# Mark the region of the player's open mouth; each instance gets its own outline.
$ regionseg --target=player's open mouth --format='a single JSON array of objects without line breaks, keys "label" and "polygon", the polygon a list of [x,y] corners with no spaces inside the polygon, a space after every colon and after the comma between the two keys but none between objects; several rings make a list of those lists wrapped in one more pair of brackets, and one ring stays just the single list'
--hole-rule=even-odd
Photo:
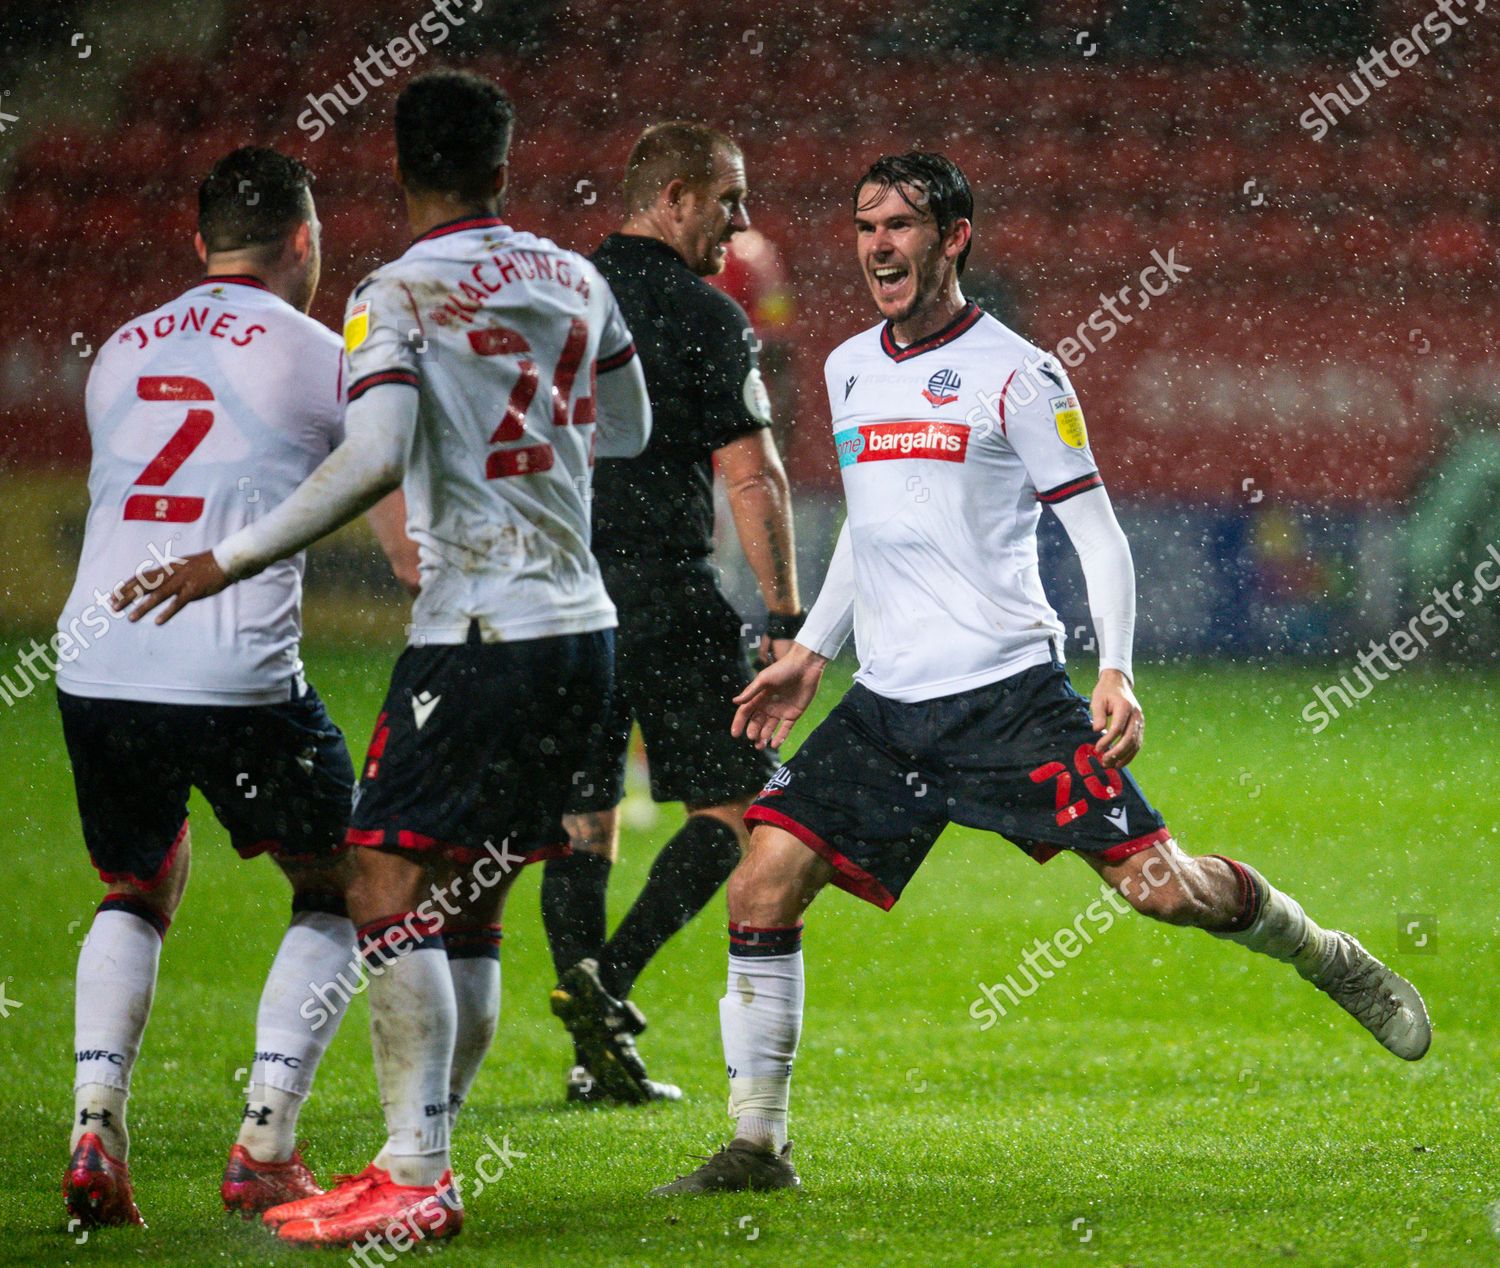
[{"label": "player's open mouth", "polygon": [[896,265],[880,265],[872,268],[870,273],[877,297],[881,299],[894,299],[904,288],[906,280],[909,275],[909,269]]}]

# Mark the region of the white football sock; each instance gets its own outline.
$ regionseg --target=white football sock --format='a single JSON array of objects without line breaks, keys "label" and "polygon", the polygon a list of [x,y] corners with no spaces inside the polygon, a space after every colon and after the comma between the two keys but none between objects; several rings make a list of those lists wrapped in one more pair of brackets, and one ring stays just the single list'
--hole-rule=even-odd
[{"label": "white football sock", "polygon": [[74,1116],[70,1151],[76,1147],[79,1139],[90,1131],[99,1137],[105,1152],[121,1163],[128,1160],[129,1140],[126,1124],[127,1091],[121,1088],[104,1084],[86,1083],[74,1088]]},{"label": "white football sock", "polygon": [[78,957],[75,1008],[75,1103],[70,1150],[87,1131],[98,1135],[107,1153],[124,1162],[129,1152],[124,1109],[132,1072],[150,1014],[165,925],[149,907],[130,898],[108,898],[95,917]]},{"label": "white football sock", "polygon": [[[449,1087],[448,1110],[450,1133],[491,1044],[497,1025],[501,1002],[500,930],[497,925],[482,931],[447,932],[445,936],[456,1003],[456,1038]],[[389,1170],[391,1143],[388,1139],[374,1160],[376,1166]],[[475,941],[486,947],[483,954],[453,956],[456,943],[467,953]]]},{"label": "white football sock", "polygon": [[[735,1138],[779,1150],[786,1144],[791,1070],[800,1034],[804,995],[803,958],[800,946],[801,925],[791,930],[750,931],[731,926],[731,952],[729,956],[727,993],[720,1003],[721,1030],[730,1083],[729,1114],[737,1119]],[[788,954],[736,954],[748,946],[759,950],[766,946]]]},{"label": "white football sock", "polygon": [[254,1058],[249,1070],[250,1080],[238,1141],[258,1162],[286,1162],[295,1151],[297,1118],[311,1087],[319,1063],[338,1028],[349,999],[342,991],[316,991],[317,986],[356,976],[353,924],[346,917],[320,911],[296,911],[266,978],[257,1016]]},{"label": "white football sock", "polygon": [[449,1122],[447,1103],[456,1025],[456,1006],[453,985],[437,921],[424,922],[413,913],[367,925],[360,932],[360,943],[370,981],[369,995],[375,1067],[389,1136],[383,1163],[396,1183],[404,1185],[435,1185],[449,1166]]},{"label": "white football sock", "polygon": [[1223,859],[1248,888],[1245,892],[1246,901],[1255,903],[1255,914],[1250,924],[1242,930],[1211,931],[1214,936],[1238,943],[1250,950],[1292,964],[1303,977],[1315,981],[1326,966],[1336,942],[1309,918],[1294,899],[1271,886],[1256,870],[1241,862]]},{"label": "white football sock", "polygon": [[[465,954],[453,957],[454,943],[472,936],[467,932],[448,935],[449,970],[455,994],[457,1019],[455,1045],[449,1084],[449,1110],[450,1128],[460,1112],[491,1045],[497,1027],[501,1001],[501,972],[498,929],[480,954],[466,954],[472,948],[464,946]],[[484,934],[475,934],[474,938],[486,938]]]}]

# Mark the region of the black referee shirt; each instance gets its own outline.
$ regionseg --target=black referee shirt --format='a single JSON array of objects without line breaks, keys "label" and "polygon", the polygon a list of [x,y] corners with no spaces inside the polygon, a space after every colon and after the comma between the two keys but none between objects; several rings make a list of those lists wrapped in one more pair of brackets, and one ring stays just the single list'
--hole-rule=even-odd
[{"label": "black referee shirt", "polygon": [[752,329],[744,311],[734,299],[701,280],[669,245],[652,238],[612,233],[591,257],[613,290],[641,358],[653,412],[653,430],[646,450],[634,459],[599,459],[594,478],[593,549],[602,564],[646,568],[687,564],[705,559],[712,552],[713,498],[711,454],[738,436],[770,426],[769,400],[759,374]]}]

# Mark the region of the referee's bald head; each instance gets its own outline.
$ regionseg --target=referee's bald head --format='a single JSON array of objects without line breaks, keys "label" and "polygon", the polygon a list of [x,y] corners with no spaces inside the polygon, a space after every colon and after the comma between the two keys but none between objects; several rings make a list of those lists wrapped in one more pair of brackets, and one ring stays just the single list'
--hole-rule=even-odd
[{"label": "referee's bald head", "polygon": [[702,190],[713,180],[715,161],[720,155],[741,156],[740,148],[732,138],[717,129],[691,121],[674,120],[653,125],[645,130],[636,142],[627,161],[623,184],[623,192],[628,213],[633,215],[648,210],[655,202],[659,193],[675,180],[680,180],[691,189]]}]

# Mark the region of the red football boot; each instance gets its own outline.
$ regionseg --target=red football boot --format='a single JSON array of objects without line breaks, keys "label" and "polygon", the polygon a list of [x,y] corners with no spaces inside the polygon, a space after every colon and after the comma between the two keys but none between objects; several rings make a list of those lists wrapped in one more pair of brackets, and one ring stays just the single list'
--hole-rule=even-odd
[{"label": "red football boot", "polygon": [[62,1188],[69,1214],[87,1228],[118,1225],[135,1225],[144,1227],[145,1223],[135,1203],[127,1164],[106,1154],[98,1134],[90,1132],[81,1137],[71,1157]]},{"label": "red football boot", "polygon": [[247,1218],[265,1212],[271,1208],[306,1198],[320,1196],[324,1193],[303,1161],[299,1151],[295,1151],[289,1160],[282,1162],[262,1162],[255,1159],[242,1145],[232,1146],[221,1187],[221,1195],[226,1211],[236,1212]]},{"label": "red football boot", "polygon": [[279,1238],[291,1244],[319,1247],[346,1247],[362,1242],[389,1241],[396,1249],[407,1249],[412,1243],[455,1236],[462,1227],[463,1209],[448,1171],[435,1186],[401,1186],[388,1179],[365,1189],[341,1214],[323,1218],[310,1218],[283,1223],[278,1230]]},{"label": "red football boot", "polygon": [[335,1175],[329,1190],[269,1208],[262,1214],[262,1221],[268,1227],[275,1229],[288,1222],[330,1218],[341,1214],[360,1199],[370,1188],[390,1182],[390,1173],[372,1163],[356,1175]]}]

